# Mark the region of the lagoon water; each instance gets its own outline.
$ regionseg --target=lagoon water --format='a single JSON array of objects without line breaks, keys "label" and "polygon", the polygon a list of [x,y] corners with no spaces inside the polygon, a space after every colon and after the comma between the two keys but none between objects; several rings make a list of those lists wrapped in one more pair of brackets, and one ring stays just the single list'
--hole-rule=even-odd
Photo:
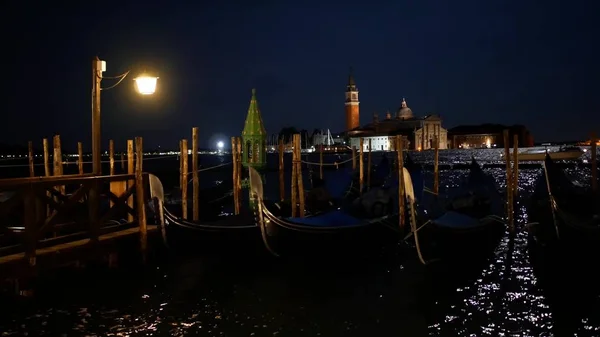
[{"label": "lagoon water", "polygon": [[[525,205],[540,169],[521,169],[520,173],[517,218],[518,233],[512,245],[507,236],[501,241],[492,258],[466,278],[430,278],[414,258],[398,258],[396,251],[383,251],[367,262],[326,265],[295,264],[269,256],[260,245],[245,247],[230,247],[228,253],[168,254],[145,269],[123,269],[89,272],[69,272],[37,286],[35,298],[1,300],[0,305],[0,336],[343,336],[600,336],[600,295],[591,288],[575,292],[577,274],[565,274],[563,279],[549,281],[553,286],[544,287],[530,262],[525,225],[529,222]],[[156,173],[163,181],[166,191],[177,184],[177,158],[157,158],[144,162],[145,170]],[[465,151],[441,151],[440,163],[469,162],[472,155],[482,164],[498,161],[501,151],[497,149]],[[440,175],[441,193],[459,185],[467,172],[459,170],[441,170]],[[231,170],[201,171],[200,178],[204,187],[229,178]],[[266,194],[278,194],[277,176],[276,172],[266,174]],[[201,163],[204,167],[229,162],[227,156],[202,156]],[[499,190],[505,187],[505,172],[501,169],[485,169],[496,178]],[[573,178],[585,183],[589,180],[589,171],[578,169],[570,172]],[[556,291],[572,292],[572,302],[552,300]],[[411,154],[416,162],[431,162],[432,152]],[[347,160],[346,156],[326,156],[327,162]],[[427,173],[425,184],[432,186],[432,175]],[[576,310],[583,301],[589,304],[584,310]],[[276,165],[276,155],[268,157],[270,164]],[[326,178],[335,176],[336,171],[326,171]],[[318,155],[306,159],[317,162]]]}]

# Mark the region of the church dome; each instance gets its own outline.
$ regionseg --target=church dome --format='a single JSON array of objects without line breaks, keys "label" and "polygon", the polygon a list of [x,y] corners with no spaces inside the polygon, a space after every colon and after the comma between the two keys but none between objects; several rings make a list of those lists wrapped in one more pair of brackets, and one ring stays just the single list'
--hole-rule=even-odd
[{"label": "church dome", "polygon": [[400,119],[410,119],[414,118],[414,116],[412,110],[408,107],[405,99],[403,98],[401,106],[397,113],[397,117]]}]

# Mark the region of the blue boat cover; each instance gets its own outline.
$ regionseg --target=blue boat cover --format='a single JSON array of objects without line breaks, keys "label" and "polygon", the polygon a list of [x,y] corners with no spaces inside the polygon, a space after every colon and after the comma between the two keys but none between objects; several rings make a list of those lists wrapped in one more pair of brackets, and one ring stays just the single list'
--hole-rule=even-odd
[{"label": "blue boat cover", "polygon": [[448,211],[443,215],[436,219],[432,221],[435,224],[442,227],[455,228],[474,228],[480,226],[479,220],[464,214],[453,211]]},{"label": "blue boat cover", "polygon": [[340,210],[337,210],[329,212],[310,217],[289,217],[286,219],[295,223],[308,226],[321,227],[338,227],[355,226],[360,224],[364,221]]},{"label": "blue boat cover", "polygon": [[349,187],[352,182],[353,176],[353,171],[350,169],[343,169],[343,172],[340,172],[338,177],[334,178],[326,179],[325,184],[327,190],[330,196],[334,198],[340,198],[345,195]]}]

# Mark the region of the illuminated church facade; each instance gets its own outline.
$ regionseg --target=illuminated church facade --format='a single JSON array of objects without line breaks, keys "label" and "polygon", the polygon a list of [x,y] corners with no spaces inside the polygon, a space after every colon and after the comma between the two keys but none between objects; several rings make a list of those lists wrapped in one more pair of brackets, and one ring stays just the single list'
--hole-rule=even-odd
[{"label": "illuminated church facade", "polygon": [[384,119],[380,119],[378,114],[374,114],[372,122],[363,126],[359,126],[359,105],[358,92],[352,71],[349,77],[346,93],[345,111],[346,123],[346,133],[350,140],[350,146],[358,149],[360,145],[360,138],[363,138],[363,151],[369,151],[369,141],[371,145],[371,151],[388,151],[393,150],[394,138],[398,135],[404,136],[406,140],[405,149],[420,150],[434,149],[436,136],[439,140],[439,149],[448,149],[448,137],[447,130],[442,127],[442,120],[439,115],[428,115],[421,117],[416,117],[408,106],[406,99],[402,99],[401,105],[394,116],[388,111]]}]

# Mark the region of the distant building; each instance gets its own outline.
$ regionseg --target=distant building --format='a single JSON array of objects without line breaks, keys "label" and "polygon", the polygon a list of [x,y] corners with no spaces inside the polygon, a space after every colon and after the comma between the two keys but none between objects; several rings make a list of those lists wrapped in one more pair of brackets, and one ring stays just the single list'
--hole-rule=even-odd
[{"label": "distant building", "polygon": [[509,146],[513,147],[513,141],[514,135],[518,135],[519,147],[529,147],[534,146],[533,142],[533,138],[528,129],[522,125],[507,126],[499,124],[483,124],[479,125],[463,125],[452,128],[448,130],[448,142],[450,147],[455,149],[486,148],[504,147],[503,131],[508,129],[510,137]]}]

